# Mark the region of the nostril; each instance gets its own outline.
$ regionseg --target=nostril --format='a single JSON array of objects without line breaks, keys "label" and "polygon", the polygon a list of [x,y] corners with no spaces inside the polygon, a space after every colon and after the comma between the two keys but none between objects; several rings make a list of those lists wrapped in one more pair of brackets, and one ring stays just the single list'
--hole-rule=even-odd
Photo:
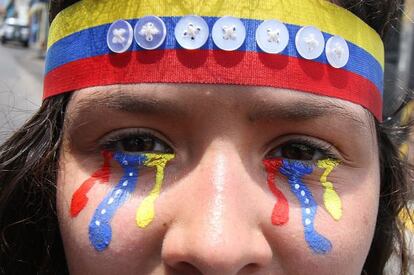
[{"label": "nostril", "polygon": [[254,274],[259,271],[260,271],[261,267],[260,264],[255,263],[251,263],[244,266],[242,270],[240,270],[240,273],[245,274]]},{"label": "nostril", "polygon": [[198,268],[191,264],[187,262],[183,261],[179,262],[173,264],[175,265],[169,265],[169,269],[171,270],[173,274],[187,275],[202,275],[202,273]]},{"label": "nostril", "polygon": [[[179,262],[175,263],[172,265],[168,265],[168,270],[169,270],[168,274],[190,275],[203,275],[202,271],[192,264],[184,261]],[[260,265],[255,263],[252,263],[245,265],[241,270],[237,271],[237,274],[256,274],[259,270],[260,272]]]}]

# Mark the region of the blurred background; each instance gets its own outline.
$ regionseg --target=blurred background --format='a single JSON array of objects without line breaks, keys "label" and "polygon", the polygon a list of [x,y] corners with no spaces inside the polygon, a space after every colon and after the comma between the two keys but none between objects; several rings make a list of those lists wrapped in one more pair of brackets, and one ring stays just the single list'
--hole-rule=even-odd
[{"label": "blurred background", "polygon": [[42,93],[42,80],[43,76],[44,58],[46,49],[48,26],[48,0],[0,0],[0,144],[18,127],[33,114],[40,105]]}]

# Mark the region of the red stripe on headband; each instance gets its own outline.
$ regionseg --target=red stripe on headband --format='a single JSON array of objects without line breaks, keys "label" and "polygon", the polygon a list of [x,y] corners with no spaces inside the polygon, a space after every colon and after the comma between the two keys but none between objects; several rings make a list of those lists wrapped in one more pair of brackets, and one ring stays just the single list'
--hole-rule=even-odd
[{"label": "red stripe on headband", "polygon": [[187,83],[226,84],[260,86],[265,86],[303,91],[314,94],[338,98],[350,101],[360,105],[371,111],[378,120],[382,122],[382,101],[380,93],[372,82],[361,76],[348,71],[334,68],[326,64],[294,57],[253,52],[228,52],[213,50],[195,50],[190,52],[185,50],[156,50],[152,51],[132,51],[121,54],[111,54],[84,59],[66,64],[53,70],[46,75],[44,85],[44,98],[67,92],[89,87],[117,84],[148,83]]}]

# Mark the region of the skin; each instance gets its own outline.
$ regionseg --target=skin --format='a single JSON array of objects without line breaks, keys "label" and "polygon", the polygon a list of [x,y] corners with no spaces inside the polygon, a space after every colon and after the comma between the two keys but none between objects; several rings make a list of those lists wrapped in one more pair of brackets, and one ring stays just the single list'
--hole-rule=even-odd
[{"label": "skin", "polygon": [[[336,99],[274,88],[207,85],[140,84],[89,88],[75,92],[68,107],[58,177],[57,207],[62,236],[71,274],[328,274],[360,274],[372,240],[377,214],[379,195],[379,159],[373,117],[359,105]],[[77,218],[70,218],[69,210],[72,193],[103,163],[100,154],[102,142],[117,131],[136,128],[151,129],[151,133],[170,146],[176,156],[166,167],[165,182],[155,206],[155,220],[144,230],[135,225],[135,213],[139,204],[152,188],[155,175],[154,170],[142,169],[136,190],[115,215],[112,221],[113,238],[109,246],[104,252],[96,252],[88,240],[88,225],[95,210],[104,197],[122,176],[122,169],[112,161],[113,172],[108,184],[96,184],[88,194],[89,202]],[[275,181],[287,198],[290,208],[289,222],[282,226],[271,225],[271,215],[276,199],[267,186],[267,175],[261,160],[271,157],[279,157],[286,143],[301,137],[306,137],[326,147],[342,163],[328,176],[342,200],[343,214],[339,221],[334,221],[323,206],[323,189],[319,181],[323,170],[316,168],[314,173],[304,178],[318,205],[314,228],[331,241],[333,247],[330,253],[323,255],[313,253],[304,240],[300,203],[290,191],[286,178],[279,175]],[[313,162],[328,157],[316,151]]]}]

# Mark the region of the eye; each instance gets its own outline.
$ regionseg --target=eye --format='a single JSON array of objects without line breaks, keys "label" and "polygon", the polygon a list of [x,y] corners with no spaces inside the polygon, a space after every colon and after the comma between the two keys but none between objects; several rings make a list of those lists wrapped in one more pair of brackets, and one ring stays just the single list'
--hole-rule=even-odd
[{"label": "eye", "polygon": [[104,138],[100,145],[104,149],[112,151],[119,151],[125,153],[131,154],[148,153],[173,153],[173,149],[165,142],[161,138],[157,137],[154,132],[150,130],[138,129],[133,129],[129,130],[121,130],[111,134]]},{"label": "eye", "polygon": [[332,146],[321,142],[305,139],[307,140],[297,140],[289,141],[279,146],[271,151],[265,158],[280,158],[292,160],[305,161],[315,161],[323,159],[328,158],[336,159],[337,157],[332,151]]}]

